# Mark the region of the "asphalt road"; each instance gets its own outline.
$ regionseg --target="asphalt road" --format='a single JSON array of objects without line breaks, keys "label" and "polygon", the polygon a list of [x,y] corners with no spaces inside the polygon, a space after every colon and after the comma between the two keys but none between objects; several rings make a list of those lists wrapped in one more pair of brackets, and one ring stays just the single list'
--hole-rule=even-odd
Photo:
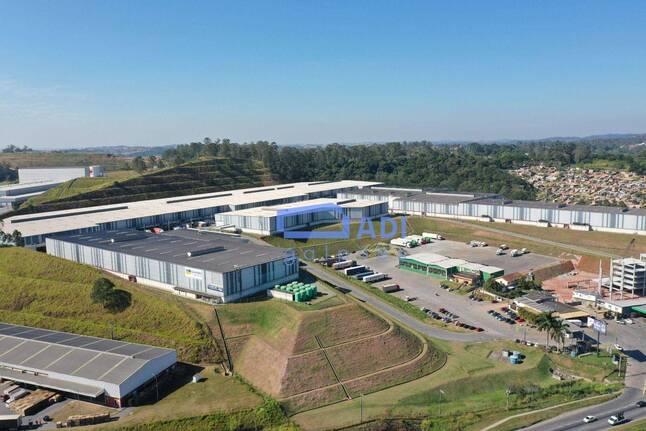
[{"label": "asphalt road", "polygon": [[[610,401],[597,405],[568,412],[525,429],[535,431],[561,431],[578,430],[584,431],[604,430],[610,427],[606,420],[612,415],[622,410],[629,421],[646,418],[646,407],[640,408],[636,406],[636,402],[643,398],[644,388],[646,381],[646,356],[642,352],[644,341],[645,328],[643,323],[621,328],[615,322],[609,322],[609,332],[615,339],[605,340],[606,343],[615,341],[622,345],[629,358],[626,373],[626,388],[620,396]],[[315,276],[335,286],[346,290],[348,294],[374,307],[392,318],[429,337],[458,342],[486,341],[501,338],[485,333],[467,333],[453,332],[431,326],[424,323],[391,306],[372,295],[365,293],[347,281],[312,264],[306,266],[307,270]],[[599,418],[596,422],[589,424],[584,424],[581,419],[589,414]]]},{"label": "asphalt road", "polygon": [[485,333],[455,332],[445,330],[428,325],[410,316],[404,312],[384,302],[372,295],[363,292],[344,279],[333,275],[320,268],[317,268],[315,264],[307,264],[306,267],[309,272],[318,278],[344,290],[348,291],[348,294],[370,305],[394,319],[399,321],[405,325],[427,336],[444,340],[466,342],[493,340],[493,337]]}]

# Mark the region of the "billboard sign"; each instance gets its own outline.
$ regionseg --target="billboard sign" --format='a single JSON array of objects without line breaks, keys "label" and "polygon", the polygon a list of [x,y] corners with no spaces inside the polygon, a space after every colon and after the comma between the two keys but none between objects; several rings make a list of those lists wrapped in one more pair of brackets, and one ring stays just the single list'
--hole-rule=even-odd
[{"label": "billboard sign", "polygon": [[593,329],[601,334],[606,334],[607,332],[607,323],[603,320],[597,319],[592,317],[588,317],[588,326],[593,328]]}]

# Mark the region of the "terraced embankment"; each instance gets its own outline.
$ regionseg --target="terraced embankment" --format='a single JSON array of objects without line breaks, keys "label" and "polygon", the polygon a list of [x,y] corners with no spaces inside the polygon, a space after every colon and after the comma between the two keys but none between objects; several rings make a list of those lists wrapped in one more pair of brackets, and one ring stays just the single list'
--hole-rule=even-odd
[{"label": "terraced embankment", "polygon": [[[259,303],[235,304],[221,308],[221,315],[228,344],[233,356],[234,369],[250,382],[281,401],[290,414],[353,398],[362,393],[367,393],[417,378],[435,370],[443,364],[444,355],[419,336],[376,315],[354,302],[322,310],[301,312],[294,309],[288,303],[272,300]],[[267,313],[274,314],[275,320],[271,322],[264,318]]]}]

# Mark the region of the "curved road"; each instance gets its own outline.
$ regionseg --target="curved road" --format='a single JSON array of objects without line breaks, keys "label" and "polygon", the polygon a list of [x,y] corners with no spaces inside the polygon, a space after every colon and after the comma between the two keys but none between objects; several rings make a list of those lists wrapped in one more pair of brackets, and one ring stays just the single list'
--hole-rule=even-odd
[{"label": "curved road", "polygon": [[424,323],[400,310],[386,303],[374,296],[366,293],[357,288],[347,281],[313,265],[306,264],[307,271],[316,277],[344,290],[348,291],[348,294],[366,303],[420,333],[429,337],[452,341],[468,342],[493,340],[495,337],[482,333],[476,333],[456,332],[434,327]]},{"label": "curved road", "polygon": [[[632,325],[633,334],[629,333],[617,341],[623,346],[629,357],[625,382],[627,386],[620,396],[605,403],[568,412],[524,429],[528,431],[589,431],[604,430],[609,428],[607,420],[610,416],[620,411],[624,412],[626,418],[630,421],[646,418],[646,407],[640,408],[635,405],[637,401],[643,399],[646,376],[646,357],[641,352],[643,341],[643,326]],[[487,341],[501,338],[486,334],[453,332],[431,326],[416,319],[376,297],[360,290],[347,281],[314,265],[305,264],[308,272],[332,285],[347,291],[352,296],[366,303],[418,332],[430,337],[444,340],[462,342]],[[599,419],[595,422],[590,424],[584,424],[581,419],[588,415],[594,415]],[[614,333],[618,325],[612,321],[608,328]],[[617,331],[618,335],[625,331]]]}]

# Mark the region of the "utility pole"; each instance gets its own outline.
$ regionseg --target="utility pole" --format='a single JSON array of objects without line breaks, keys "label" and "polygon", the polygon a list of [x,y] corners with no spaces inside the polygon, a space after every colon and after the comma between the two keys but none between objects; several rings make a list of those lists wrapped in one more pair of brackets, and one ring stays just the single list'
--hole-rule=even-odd
[{"label": "utility pole", "polygon": [[441,418],[442,414],[442,396],[444,395],[444,391],[441,389],[439,389],[440,398],[439,407],[439,415]]}]

